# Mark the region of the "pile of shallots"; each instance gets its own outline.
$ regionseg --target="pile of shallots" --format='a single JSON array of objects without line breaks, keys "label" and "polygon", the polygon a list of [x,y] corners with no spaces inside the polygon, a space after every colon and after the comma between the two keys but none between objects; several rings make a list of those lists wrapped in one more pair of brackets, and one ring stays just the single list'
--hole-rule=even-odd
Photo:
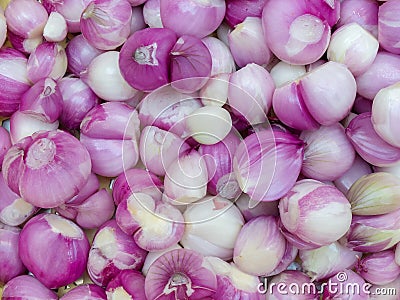
[{"label": "pile of shallots", "polygon": [[0,294],[4,300],[102,300],[275,300],[285,299],[398,300],[400,293],[400,0],[0,0],[0,118]]}]

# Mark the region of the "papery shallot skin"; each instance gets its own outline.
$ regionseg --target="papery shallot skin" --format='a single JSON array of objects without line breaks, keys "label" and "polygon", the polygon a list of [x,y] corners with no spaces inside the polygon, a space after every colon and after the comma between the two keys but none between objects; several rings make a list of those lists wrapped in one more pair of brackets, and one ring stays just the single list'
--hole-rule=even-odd
[{"label": "papery shallot skin", "polygon": [[63,99],[58,85],[53,79],[49,78],[43,78],[38,81],[21,97],[21,101],[19,111],[20,111],[38,118],[46,122],[52,123],[56,121],[60,116],[62,111],[63,105],[62,106]]},{"label": "papery shallot skin", "polygon": [[226,0],[226,6],[225,21],[229,26],[233,27],[242,22],[248,17],[261,17],[264,6],[267,1],[265,0],[258,0],[254,1],[252,0],[248,1],[238,0]]},{"label": "papery shallot skin", "polygon": [[357,155],[356,154],[353,164],[347,172],[346,172],[340,177],[334,181],[335,186],[344,194],[346,195],[348,191],[355,182],[360,178],[365,175],[372,173],[372,170],[370,165],[359,156]]},{"label": "papery shallot skin", "polygon": [[208,192],[214,195],[219,194],[227,198],[233,198],[238,197],[238,193],[240,189],[233,172],[233,157],[240,142],[241,141],[239,136],[236,132],[231,130],[231,132],[221,141],[213,145],[200,145],[199,149],[199,153],[205,156],[205,162],[207,166],[208,176],[209,179],[207,187]]},{"label": "papery shallot skin", "polygon": [[229,46],[236,63],[237,63],[239,67],[243,67],[249,63],[255,63],[261,66],[266,66],[270,61],[272,54],[268,47],[264,38],[262,26],[262,22],[260,17],[246,17],[243,22],[237,25],[233,31],[228,35]]},{"label": "papery shallot skin", "polygon": [[376,57],[379,46],[378,40],[374,37],[365,29],[356,23],[350,23],[339,28],[333,33],[327,52],[327,56],[329,60],[345,64],[355,76],[360,75],[368,70]]},{"label": "papery shallot skin", "polygon": [[[233,114],[247,122],[253,125],[264,123],[267,119],[267,115],[272,105],[272,98],[275,87],[274,81],[268,71],[259,65],[254,63],[250,63],[237,71],[232,73],[229,80],[228,93],[228,103],[232,109]],[[253,78],[250,81],[249,78]]]},{"label": "papery shallot skin", "polygon": [[145,126],[141,132],[139,151],[141,160],[148,170],[156,175],[163,176],[171,163],[190,149],[190,146],[181,138],[175,134],[169,131],[161,129],[156,126]]},{"label": "papery shallot skin", "polygon": [[204,86],[211,74],[212,66],[212,59],[211,54],[206,45],[202,41],[201,39],[188,35],[181,35],[178,39],[170,52],[171,65],[170,70],[171,86],[178,91],[186,93],[192,93],[197,91]]},{"label": "papery shallot skin", "polygon": [[61,215],[67,218],[74,220],[81,228],[86,229],[92,229],[97,228],[102,225],[107,221],[112,218],[114,214],[115,208],[114,202],[110,193],[105,189],[101,189],[86,198],[82,203],[76,204],[72,202],[63,205],[57,208],[57,212]]},{"label": "papery shallot skin", "polygon": [[21,232],[19,243],[19,251],[21,259],[26,266],[28,270],[46,286],[52,289],[67,285],[78,279],[83,273],[85,269],[90,246],[87,238],[82,229],[72,222],[58,215],[44,213],[36,216],[29,220]]}]

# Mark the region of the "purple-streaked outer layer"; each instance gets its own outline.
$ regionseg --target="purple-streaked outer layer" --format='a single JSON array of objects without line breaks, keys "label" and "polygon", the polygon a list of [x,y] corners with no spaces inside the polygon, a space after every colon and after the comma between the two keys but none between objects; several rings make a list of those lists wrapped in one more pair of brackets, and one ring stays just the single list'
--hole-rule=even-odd
[{"label": "purple-streaked outer layer", "polygon": [[189,134],[185,123],[185,118],[197,109],[202,107],[201,101],[197,100],[198,94],[184,94],[177,91],[172,88],[171,85],[166,85],[149,94],[144,98],[140,106],[139,113],[139,118],[142,126],[155,126],[159,128],[173,133],[181,137],[187,136]]},{"label": "purple-streaked outer layer", "polygon": [[265,275],[272,272],[279,264],[285,254],[286,244],[286,240],[279,230],[277,223],[277,218],[272,216],[261,216],[251,220],[243,226],[236,240],[233,255],[233,260],[240,270],[248,274],[259,276]]},{"label": "purple-streaked outer layer", "polygon": [[4,127],[0,127],[0,164],[2,164],[5,155],[11,146],[12,145],[11,142],[10,133]]},{"label": "purple-streaked outer layer", "polygon": [[27,62],[27,76],[31,82],[35,83],[41,79],[47,77],[57,80],[61,78],[65,75],[67,68],[67,57],[65,51],[63,47],[57,43],[45,42],[36,47],[36,48],[30,55]]},{"label": "purple-streaked outer layer", "polygon": [[30,87],[30,83],[27,76],[27,59],[22,53],[17,50],[10,48],[1,48],[0,53],[0,116],[9,116],[18,109],[21,97]]},{"label": "purple-streaked outer layer", "polygon": [[119,175],[123,171],[132,167],[138,162],[139,156],[138,146],[139,132],[139,121],[137,111],[128,105],[120,102],[107,102],[93,108],[88,113],[82,121],[80,126],[81,132],[80,138],[82,143],[86,146],[90,155],[92,162],[92,168],[93,172],[102,176],[111,177]]},{"label": "purple-streaked outer layer", "polygon": [[248,17],[261,17],[264,6],[267,1],[265,0],[244,0],[246,1],[240,0],[226,0],[226,6],[225,21],[229,26],[233,27],[244,21]]},{"label": "purple-streaked outer layer", "polygon": [[364,113],[355,117],[350,123],[346,129],[346,134],[357,152],[366,162],[379,167],[383,167],[392,165],[399,161],[400,161],[400,149],[389,144],[378,135],[374,129],[371,117],[371,113]]},{"label": "purple-streaked outer layer", "polygon": [[0,283],[6,283],[17,276],[25,273],[26,269],[19,256],[19,249],[18,244],[20,233],[20,228],[6,225],[0,223],[0,256],[3,258],[0,263]]},{"label": "purple-streaked outer layer", "polygon": [[348,285],[348,286],[357,284],[356,285],[361,288],[359,293],[356,288],[353,292],[349,292],[332,289],[330,291],[327,286],[323,291],[323,299],[336,300],[369,300],[370,298],[367,292],[360,287],[364,287],[362,286],[369,287],[365,285],[365,281],[363,278],[353,271],[348,269],[344,269],[330,278],[329,281],[333,283],[336,287],[342,284],[344,286]]},{"label": "purple-streaked outer layer", "polygon": [[61,125],[67,129],[79,129],[80,124],[88,112],[99,103],[99,100],[95,93],[91,90],[89,86],[84,83],[80,78],[68,77],[64,77],[57,82],[60,91],[62,95],[62,111],[61,115],[59,119]]},{"label": "purple-streaked outer layer", "polygon": [[379,252],[390,248],[397,244],[400,240],[400,209],[386,214],[374,216],[353,216],[352,222],[349,230],[346,235],[347,247],[348,247],[356,251],[367,252]]},{"label": "purple-streaked outer layer", "polygon": [[353,251],[338,242],[331,243],[332,244],[311,250],[299,250],[299,256],[302,262],[303,271],[313,279],[311,280],[321,280],[331,276],[342,270],[347,268],[351,269],[357,262],[361,255],[361,253]]},{"label": "purple-streaked outer layer", "polygon": [[40,299],[53,300],[58,300],[56,293],[46,287],[38,280],[32,276],[26,275],[21,275],[11,280],[4,286],[2,296],[2,300],[13,300],[17,299],[22,300]]},{"label": "purple-streaked outer layer", "polygon": [[106,294],[103,288],[100,287],[94,284],[84,284],[76,287],[69,291],[60,298],[60,300],[75,300],[79,299],[90,300],[106,300],[107,298]]},{"label": "purple-streaked outer layer", "polygon": [[[395,258],[395,254],[393,250],[386,250],[381,252],[369,254],[360,259],[355,269],[357,273],[361,276],[367,281],[373,284],[380,285],[384,285],[389,283],[395,280],[400,274],[400,266],[396,263]],[[382,270],[386,270],[383,273]]]},{"label": "purple-streaked outer layer", "polygon": [[294,186],[280,201],[279,206],[281,221],[286,230],[306,243],[309,243],[321,246],[331,244],[346,234],[350,226],[352,218],[351,208],[350,204],[344,195],[335,187],[315,180],[305,179],[297,182]]},{"label": "purple-streaked outer layer", "polygon": [[367,71],[362,74],[356,78],[357,86],[357,92],[362,96],[368,99],[373,100],[376,94],[383,88],[387,87],[400,81],[400,56],[384,51],[380,51],[377,55],[374,61]]},{"label": "purple-streaked outer layer", "polygon": [[216,300],[237,299],[256,300],[262,300],[266,298],[262,294],[258,292],[257,288],[259,284],[259,278],[256,276],[247,274],[241,271],[232,263],[230,264],[216,257],[205,257],[205,259],[211,266],[217,277],[217,289],[216,293],[212,298]]},{"label": "purple-streaked outer layer", "polygon": [[142,169],[137,169],[133,168],[125,171],[118,176],[114,182],[112,188],[113,198],[116,205],[118,205],[123,201],[130,197],[131,193],[137,193],[141,192],[151,196],[156,200],[161,200],[162,194],[161,190],[163,186],[162,182],[157,176],[150,172]]},{"label": "purple-streaked outer layer", "polygon": [[196,37],[188,35],[184,35],[179,37],[175,44],[171,50],[170,55],[171,64],[170,68],[171,86],[177,90],[186,93],[191,93],[195,92],[204,86],[211,74],[212,66],[212,61],[211,54],[206,45],[202,41],[202,40]]},{"label": "purple-streaked outer layer", "polygon": [[[272,105],[272,98],[275,87],[274,81],[268,71],[259,65],[251,63],[233,73],[232,73],[229,80],[228,95],[228,102],[234,114],[243,119],[252,125],[263,123],[267,120],[267,115]],[[248,79],[252,77],[252,81]]]},{"label": "purple-streaked outer layer", "polygon": [[87,238],[83,231],[74,223],[58,215],[44,213],[36,216],[29,220],[20,233],[19,246],[19,253],[22,261],[29,271],[35,275],[45,286],[52,289],[67,285],[78,279],[83,273],[86,267],[88,253],[90,246]]},{"label": "purple-streaked outer layer", "polygon": [[89,154],[85,147],[73,136],[65,132],[59,131],[46,131],[38,132],[29,137],[24,138],[19,142],[13,145],[7,153],[4,159],[2,169],[4,178],[9,187],[26,201],[38,207],[45,208],[51,208],[62,204],[77,194],[87,181],[91,170],[91,163]]},{"label": "purple-streaked outer layer", "polygon": [[146,299],[145,290],[145,278],[141,272],[134,270],[123,270],[111,280],[107,286],[107,293],[108,299],[120,299],[117,297],[127,296],[125,297],[133,300],[141,300]]},{"label": "purple-streaked outer layer", "polygon": [[70,219],[74,219],[79,226],[84,229],[92,229],[97,228],[103,224],[110,219],[111,219],[114,214],[115,208],[114,202],[110,193],[105,189],[101,189],[88,197],[88,198],[81,203],[78,204],[72,203],[65,204],[57,208],[57,212],[61,215],[65,217]]},{"label": "purple-streaked outer layer", "polygon": [[304,131],[300,134],[300,138],[305,142],[304,157],[301,173],[306,177],[322,181],[331,181],[336,179],[343,175],[352,166],[355,156],[355,151],[352,145],[346,136],[344,128],[340,123],[338,123],[328,126],[321,126],[319,129],[311,131]]},{"label": "purple-streaked outer layer", "polygon": [[176,33],[169,29],[163,28],[147,28],[142,30],[137,31],[130,36],[124,44],[121,49],[119,57],[119,64],[122,76],[127,81],[129,85],[136,89],[144,91],[152,91],[166,84],[170,81],[169,77],[170,59],[170,51],[173,47],[177,39]]},{"label": "purple-streaked outer layer", "polygon": [[130,3],[126,0],[92,0],[86,7],[81,16],[80,21],[81,32],[90,44],[96,48],[102,50],[113,50],[124,43],[130,34],[130,27],[132,15],[132,9]]},{"label": "purple-streaked outer layer", "polygon": [[116,220],[120,228],[127,234],[132,235],[136,243],[143,249],[150,251],[159,251],[167,248],[179,242],[183,235],[185,227],[183,217],[180,211],[175,207],[169,204],[154,200],[151,196],[143,193],[133,193],[130,197],[122,201],[118,206],[116,213]]},{"label": "purple-streaked outer layer", "polygon": [[386,2],[379,6],[378,17],[378,38],[380,46],[384,49],[392,53],[396,54],[400,54],[400,40],[399,36],[400,32],[400,27],[398,22],[399,18],[400,10],[399,8],[400,2],[399,0],[391,0]]},{"label": "purple-streaked outer layer", "polygon": [[344,194],[346,195],[346,194],[353,184],[360,178],[365,175],[372,173],[372,170],[370,165],[357,155],[356,155],[355,159],[351,168],[340,177],[334,181],[335,186]]},{"label": "purple-streaked outer layer", "polygon": [[245,138],[239,145],[235,154],[233,162],[233,168],[240,187],[246,193],[255,201],[273,201],[278,199],[287,193],[293,186],[298,178],[303,160],[304,147],[304,143],[292,134],[268,129],[254,133]]},{"label": "purple-streaked outer layer", "polygon": [[217,280],[215,274],[205,260],[203,256],[193,250],[181,249],[178,249],[167,252],[160,257],[150,266],[145,282],[145,286],[146,296],[148,300],[165,299],[165,300],[186,299],[196,300],[211,299],[215,293],[217,286]]},{"label": "purple-streaked outer layer", "polygon": [[43,78],[38,81],[21,97],[21,101],[20,105],[19,110],[20,111],[35,117],[45,122],[52,123],[56,121],[60,117],[63,107],[63,98],[57,83],[53,79],[49,78]]},{"label": "purple-streaked outer layer", "polygon": [[210,34],[216,30],[223,21],[226,10],[225,0],[210,0],[206,1],[198,0],[160,0],[160,13],[163,26],[175,31],[179,36],[184,35],[190,35],[202,38]]},{"label": "purple-streaked outer layer", "polygon": [[25,201],[18,195],[11,190],[7,185],[2,175],[0,175],[0,192],[1,196],[0,205],[0,222],[10,226],[18,226],[25,222],[25,221],[37,211],[36,207]]},{"label": "purple-streaked outer layer", "polygon": [[45,25],[48,19],[48,15],[45,8],[38,2],[33,0],[14,0],[6,7],[5,14],[7,25],[8,30],[12,32],[25,38],[33,38],[42,35]]},{"label": "purple-streaked outer layer", "polygon": [[347,0],[341,2],[340,9],[340,18],[337,24],[338,28],[339,27],[346,24],[353,23],[353,22],[357,23],[365,29],[369,31],[374,37],[378,37],[378,11],[379,5],[377,1],[371,0]]},{"label": "purple-streaked outer layer", "polygon": [[102,225],[97,232],[94,238],[89,254],[87,267],[88,273],[93,282],[100,286],[104,287],[122,270],[127,269],[140,270],[143,265],[147,252],[139,247],[131,236],[127,235],[120,229],[115,220],[110,220]]},{"label": "purple-streaked outer layer", "polygon": [[82,34],[81,34],[74,37],[69,41],[65,50],[68,60],[68,70],[77,76],[79,76],[81,72],[86,71],[90,63],[93,59],[105,51],[96,48],[89,43]]},{"label": "purple-streaked outer layer", "polygon": [[174,133],[161,129],[156,126],[145,126],[141,132],[139,151],[141,160],[148,170],[153,173],[160,176],[164,176],[167,168],[171,163],[179,158],[184,153],[190,150],[190,146],[182,139]]},{"label": "purple-streaked outer layer", "polygon": [[336,23],[339,18],[340,10],[340,1],[330,1],[316,0],[310,1],[284,0],[282,1],[267,1],[263,11],[262,17],[264,33],[267,43],[272,52],[280,59],[288,63],[303,65],[312,63],[318,60],[324,53],[328,47],[331,31],[331,27]]},{"label": "purple-streaked outer layer", "polygon": [[216,195],[218,194],[229,199],[237,197],[240,190],[233,172],[233,157],[241,140],[236,132],[232,131],[221,141],[212,145],[199,145],[199,154],[204,156],[205,162],[207,166],[208,176],[209,181],[207,187],[209,194]]},{"label": "purple-streaked outer layer", "polygon": [[[287,270],[275,276],[270,280],[269,279],[268,284],[272,284],[271,288],[267,290],[267,287],[263,287],[263,291],[265,291],[266,296],[266,300],[284,300],[288,299],[295,300],[316,300],[320,298],[317,291],[315,286],[311,282],[311,278],[306,275],[300,271],[291,270]],[[305,288],[305,293],[295,293],[289,288],[290,286],[303,287],[309,287],[309,289]],[[278,287],[280,283],[287,288],[283,288],[283,293],[279,293]]]}]

